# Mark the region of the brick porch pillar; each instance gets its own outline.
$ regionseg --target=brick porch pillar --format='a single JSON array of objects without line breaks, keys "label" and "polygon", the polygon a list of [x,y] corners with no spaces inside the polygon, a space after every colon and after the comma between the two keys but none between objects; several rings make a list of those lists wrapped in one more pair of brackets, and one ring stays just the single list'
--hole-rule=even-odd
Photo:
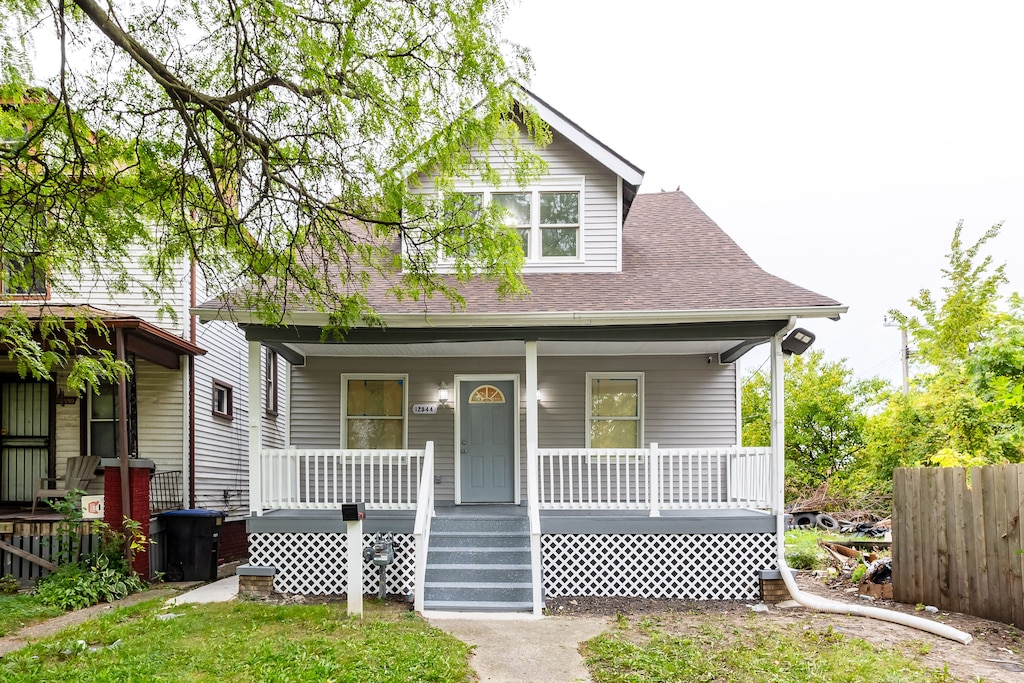
[{"label": "brick porch pillar", "polygon": [[[127,517],[140,523],[143,534],[148,538],[150,533],[150,476],[156,465],[151,461],[144,459],[130,459],[129,464],[130,510]],[[121,476],[118,459],[104,459],[104,521],[114,529],[122,529],[122,520],[125,514],[122,508],[121,487]],[[151,578],[149,556],[147,550],[134,554],[132,568],[138,575],[147,580]]]}]

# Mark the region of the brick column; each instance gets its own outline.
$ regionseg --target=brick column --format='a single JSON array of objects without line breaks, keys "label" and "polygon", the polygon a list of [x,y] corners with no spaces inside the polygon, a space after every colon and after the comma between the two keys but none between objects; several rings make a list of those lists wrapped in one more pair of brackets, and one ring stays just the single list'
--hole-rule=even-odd
[{"label": "brick column", "polygon": [[[150,529],[150,478],[154,465],[150,460],[134,459],[130,462],[129,477],[131,509],[127,515],[130,519],[140,522],[143,535],[149,539]],[[117,460],[106,460],[104,474],[104,521],[114,529],[121,530],[124,513],[121,500],[121,475],[119,466],[106,464]],[[151,577],[148,551],[143,551],[135,554],[131,568],[142,578],[147,579]]]}]

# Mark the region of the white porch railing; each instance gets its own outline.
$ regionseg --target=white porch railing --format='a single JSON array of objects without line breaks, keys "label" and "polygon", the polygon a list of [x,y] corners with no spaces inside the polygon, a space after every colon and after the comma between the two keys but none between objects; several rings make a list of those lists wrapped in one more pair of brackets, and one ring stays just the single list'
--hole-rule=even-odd
[{"label": "white porch railing", "polygon": [[658,448],[656,443],[645,449],[538,449],[539,507],[543,509],[631,509],[648,510],[654,516],[664,509],[731,509],[769,508],[771,504],[770,449],[729,447],[709,448]]},{"label": "white porch railing", "polygon": [[262,449],[261,453],[262,463],[262,509],[340,509],[342,503],[363,502],[368,509],[414,510],[421,495],[421,484],[425,475],[424,466],[428,459],[433,463],[433,444],[429,441],[423,450]]}]

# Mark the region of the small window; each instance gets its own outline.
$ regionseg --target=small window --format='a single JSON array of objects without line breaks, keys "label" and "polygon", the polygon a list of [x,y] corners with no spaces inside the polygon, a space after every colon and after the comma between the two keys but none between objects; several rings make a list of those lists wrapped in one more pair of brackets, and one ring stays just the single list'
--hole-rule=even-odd
[{"label": "small window", "polygon": [[4,294],[16,298],[48,298],[49,293],[45,267],[38,252],[34,252],[26,255],[7,254],[2,257],[2,276],[0,276],[0,289]]},{"label": "small window", "polygon": [[214,379],[213,384],[212,411],[214,416],[230,419],[233,419],[233,390],[232,386]]},{"label": "small window", "polygon": [[531,193],[495,193],[491,195],[493,202],[503,207],[507,214],[506,221],[510,226],[516,228],[521,238],[524,255],[529,258],[530,254],[531,214],[532,197]]},{"label": "small window", "polygon": [[278,415],[278,354],[268,347],[265,351],[265,392],[264,403],[266,415]]},{"label": "small window", "polygon": [[643,374],[627,374],[587,373],[587,415],[588,423],[587,448],[640,448],[642,443],[643,390]]}]

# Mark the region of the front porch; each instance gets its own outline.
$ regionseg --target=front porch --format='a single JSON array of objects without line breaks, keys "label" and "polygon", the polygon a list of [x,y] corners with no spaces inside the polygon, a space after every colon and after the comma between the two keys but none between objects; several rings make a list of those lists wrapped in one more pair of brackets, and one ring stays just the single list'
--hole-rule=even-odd
[{"label": "front porch", "polygon": [[[775,515],[770,512],[770,455],[767,448],[660,448],[655,444],[643,449],[536,449],[527,462],[527,484],[521,504],[483,505],[435,501],[434,450],[432,441],[420,450],[262,449],[259,460],[261,486],[251,496],[259,507],[247,521],[251,565],[276,568],[275,589],[290,594],[347,594],[347,524],[340,518],[343,503],[364,502],[363,546],[372,545],[376,533],[392,534],[396,560],[386,571],[386,593],[409,596],[418,610],[499,611],[540,611],[546,596],[611,595],[703,599],[758,599],[758,572],[776,567]],[[378,569],[368,559],[363,565],[363,593],[378,592]]]}]

